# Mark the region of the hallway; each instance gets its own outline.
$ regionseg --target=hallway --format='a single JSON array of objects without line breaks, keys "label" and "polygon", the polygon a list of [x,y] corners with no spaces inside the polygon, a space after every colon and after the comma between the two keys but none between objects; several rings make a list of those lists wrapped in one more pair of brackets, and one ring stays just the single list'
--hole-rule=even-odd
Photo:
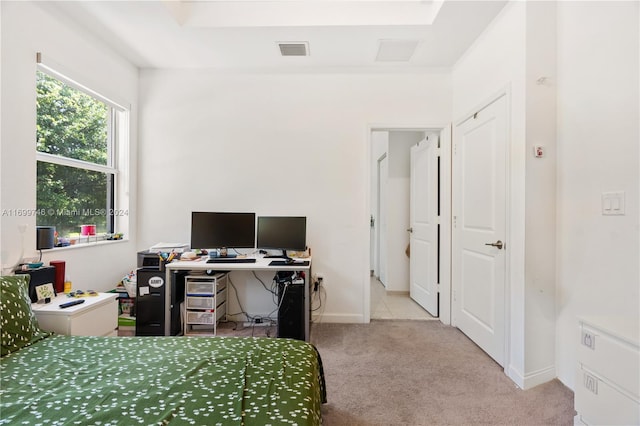
[{"label": "hallway", "polygon": [[370,282],[371,288],[370,292],[371,298],[371,319],[388,319],[437,320],[437,318],[433,317],[414,301],[409,297],[408,293],[394,294],[387,294],[385,287],[376,277],[372,276]]}]

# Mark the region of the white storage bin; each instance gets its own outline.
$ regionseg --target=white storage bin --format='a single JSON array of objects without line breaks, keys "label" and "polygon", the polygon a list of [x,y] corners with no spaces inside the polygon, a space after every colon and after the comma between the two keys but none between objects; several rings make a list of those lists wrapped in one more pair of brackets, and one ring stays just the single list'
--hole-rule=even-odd
[{"label": "white storage bin", "polygon": [[212,296],[216,289],[215,282],[210,281],[208,282],[203,282],[191,281],[187,280],[186,285],[186,295],[193,295]]},{"label": "white storage bin", "polygon": [[640,425],[640,387],[638,378],[640,374],[640,347],[638,339],[639,331],[638,324],[632,317],[622,316],[590,316],[580,318],[577,354],[577,378],[575,388],[575,408],[577,412],[574,424],[599,425]]},{"label": "white storage bin", "polygon": [[640,424],[640,407],[637,402],[594,374],[582,368],[578,368],[578,373],[575,394],[575,408],[579,415],[580,421],[587,425],[619,425],[624,426]]},{"label": "white storage bin", "polygon": [[187,324],[205,324],[210,325],[214,324],[215,320],[215,312],[208,312],[200,311],[202,312],[194,311],[188,311],[186,320]]},{"label": "white storage bin", "polygon": [[207,310],[216,309],[214,304],[215,300],[213,297],[208,297],[186,296],[186,309],[203,309]]},{"label": "white storage bin", "polygon": [[640,360],[638,347],[629,342],[583,322],[581,326],[581,341],[578,347],[578,357],[581,363],[602,377],[606,377],[610,382],[614,383],[638,399],[640,395]]}]

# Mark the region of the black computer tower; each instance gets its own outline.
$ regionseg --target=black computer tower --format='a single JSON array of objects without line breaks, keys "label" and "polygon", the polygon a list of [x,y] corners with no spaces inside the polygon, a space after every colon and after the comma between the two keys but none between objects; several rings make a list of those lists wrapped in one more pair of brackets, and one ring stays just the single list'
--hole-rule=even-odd
[{"label": "black computer tower", "polygon": [[282,282],[278,284],[278,299],[280,306],[278,312],[277,333],[277,337],[292,338],[305,341],[304,293],[304,284],[294,284]]},{"label": "black computer tower", "polygon": [[177,335],[182,332],[180,305],[184,300],[184,279],[186,271],[172,272],[172,279],[173,287],[170,293],[170,317],[168,334],[166,330],[166,299],[167,295],[166,286],[166,272],[157,269],[141,268],[137,270],[136,318],[136,336],[152,336]]}]

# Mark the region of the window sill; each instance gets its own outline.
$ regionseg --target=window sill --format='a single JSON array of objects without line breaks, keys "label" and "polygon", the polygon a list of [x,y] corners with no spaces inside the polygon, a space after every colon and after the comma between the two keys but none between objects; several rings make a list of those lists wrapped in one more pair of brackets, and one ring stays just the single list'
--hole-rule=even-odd
[{"label": "window sill", "polygon": [[72,245],[60,247],[55,247],[51,249],[42,249],[43,253],[50,253],[85,248],[108,245],[124,243],[130,241],[127,239],[122,239],[118,240],[104,240],[88,242],[78,243]]}]

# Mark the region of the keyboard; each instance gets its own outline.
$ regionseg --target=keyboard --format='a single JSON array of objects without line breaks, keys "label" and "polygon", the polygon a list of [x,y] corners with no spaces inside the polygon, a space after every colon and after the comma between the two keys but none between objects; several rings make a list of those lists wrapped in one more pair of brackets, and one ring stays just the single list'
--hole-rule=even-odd
[{"label": "keyboard", "polygon": [[281,260],[281,261],[274,260],[269,263],[269,266],[307,266],[309,265],[309,261],[298,261],[290,262],[285,260]]},{"label": "keyboard", "polygon": [[253,258],[209,258],[206,263],[255,263],[257,259]]}]

